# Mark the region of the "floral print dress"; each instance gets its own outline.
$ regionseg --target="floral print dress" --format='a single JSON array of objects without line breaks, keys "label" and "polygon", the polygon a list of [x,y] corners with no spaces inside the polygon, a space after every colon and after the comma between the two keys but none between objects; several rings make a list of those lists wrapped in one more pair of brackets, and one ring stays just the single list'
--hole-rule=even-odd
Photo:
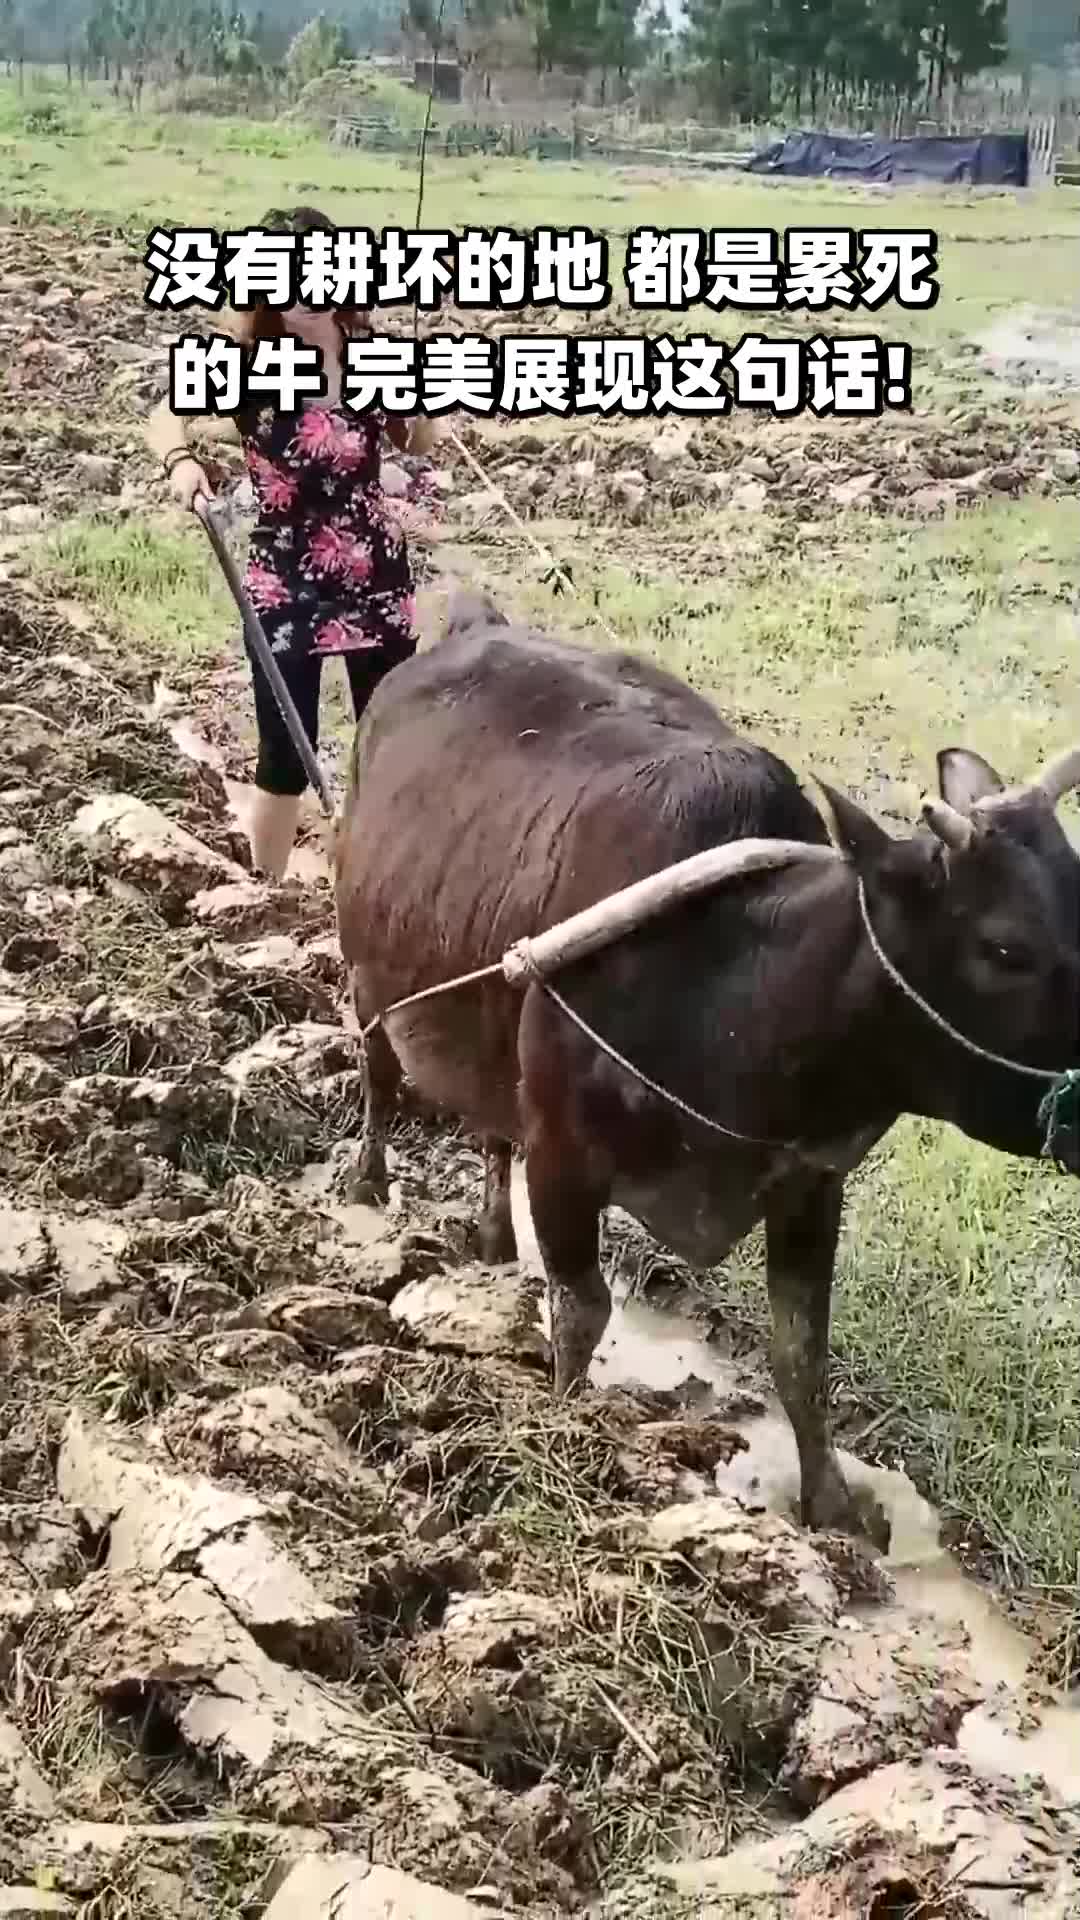
[{"label": "floral print dress", "polygon": [[243,445],[258,515],[250,539],[244,583],[275,655],[291,658],[379,649],[389,665],[410,655],[416,647],[414,582],[401,521],[382,491],[380,442],[385,423],[379,413],[355,416],[335,407],[312,405],[290,412],[263,409]]}]

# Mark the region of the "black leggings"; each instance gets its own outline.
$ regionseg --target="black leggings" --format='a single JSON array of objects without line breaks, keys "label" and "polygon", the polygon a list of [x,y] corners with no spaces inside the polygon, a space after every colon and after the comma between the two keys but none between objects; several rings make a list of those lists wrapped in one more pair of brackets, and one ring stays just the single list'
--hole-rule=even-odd
[{"label": "black leggings", "polygon": [[[248,651],[252,669],[259,746],[255,778],[256,787],[273,795],[300,796],[308,786],[308,779],[265,672]],[[279,662],[281,672],[313,748],[317,750],[322,666],[325,656],[313,653],[283,656]],[[346,652],[344,656],[355,716],[358,721],[378,684],[396,662],[384,648]]]}]

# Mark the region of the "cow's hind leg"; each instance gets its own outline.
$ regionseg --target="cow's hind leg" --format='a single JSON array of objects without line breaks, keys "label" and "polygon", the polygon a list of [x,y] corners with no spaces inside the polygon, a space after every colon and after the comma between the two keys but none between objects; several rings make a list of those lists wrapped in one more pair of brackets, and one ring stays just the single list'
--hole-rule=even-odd
[{"label": "cow's hind leg", "polygon": [[484,1142],[485,1172],[483,1211],[476,1230],[480,1260],[492,1265],[516,1262],[518,1254],[511,1204],[512,1147],[510,1142],[494,1136],[486,1136]]},{"label": "cow's hind leg", "polygon": [[875,1502],[857,1499],[848,1488],[832,1448],[828,1414],[828,1372],[831,1293],[841,1217],[843,1181],[839,1175],[806,1172],[784,1181],[775,1189],[766,1209],[767,1275],[773,1325],[773,1363],[776,1388],[796,1436],[801,1476],[801,1521],[807,1527],[869,1533],[877,1545],[887,1548],[889,1528]]},{"label": "cow's hind leg", "polygon": [[364,1108],[363,1130],[357,1159],[347,1176],[347,1197],[355,1201],[386,1203],[389,1196],[389,1184],[386,1157],[386,1141],[390,1120],[395,1112],[403,1076],[400,1065],[382,1028],[376,1026],[361,1043]]},{"label": "cow's hind leg", "polygon": [[612,1170],[609,1157],[588,1134],[578,1100],[580,1042],[537,989],[531,987],[524,1002],[518,1036],[520,1076],[518,1094],[530,1212],[547,1279],[556,1394],[562,1396],[584,1385],[594,1353],[610,1318],[610,1294],[602,1276],[599,1257],[601,1214],[610,1197]]},{"label": "cow's hind leg", "polygon": [[554,1371],[554,1392],[560,1397],[582,1388],[610,1315],[610,1295],[599,1264],[600,1223],[603,1201],[558,1143],[540,1128],[526,1141],[526,1177],[532,1220],[547,1275]]}]

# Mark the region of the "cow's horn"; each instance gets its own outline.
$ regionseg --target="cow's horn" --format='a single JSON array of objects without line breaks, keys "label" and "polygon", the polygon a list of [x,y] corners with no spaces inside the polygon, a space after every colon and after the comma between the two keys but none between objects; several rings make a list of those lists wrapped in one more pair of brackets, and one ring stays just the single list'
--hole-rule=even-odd
[{"label": "cow's horn", "polygon": [[1031,784],[1042,792],[1055,807],[1067,792],[1080,788],[1080,746],[1074,746],[1052,759]]},{"label": "cow's horn", "polygon": [[970,846],[974,833],[973,823],[946,801],[927,797],[922,804],[922,817],[925,823],[945,846],[957,852],[963,852]]}]

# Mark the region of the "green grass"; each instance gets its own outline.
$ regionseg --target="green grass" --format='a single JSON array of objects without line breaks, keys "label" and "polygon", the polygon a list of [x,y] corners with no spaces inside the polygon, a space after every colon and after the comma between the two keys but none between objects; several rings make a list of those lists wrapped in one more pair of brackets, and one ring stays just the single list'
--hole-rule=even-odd
[{"label": "green grass", "polygon": [[907,1120],[877,1160],[853,1185],[837,1298],[837,1346],[863,1391],[874,1387],[893,1418],[879,1431],[882,1446],[908,1460],[951,1516],[972,1520],[1001,1553],[1011,1579],[1056,1582],[1066,1595],[1080,1572],[1080,1343],[1076,1249],[1080,1243],[1080,1202],[1075,1181],[995,1154],[947,1129]]},{"label": "green grass", "polygon": [[[632,563],[613,563],[608,542],[597,539],[590,554],[580,533],[573,544],[576,578],[588,588],[599,585],[602,615],[630,645],[653,652],[737,716],[752,717],[754,733],[798,765],[859,789],[871,764],[886,769],[900,805],[915,808],[941,745],[968,744],[983,752],[1011,777],[1031,772],[1055,749],[1080,735],[1080,691],[1076,678],[1075,617],[1062,588],[1075,564],[1076,508],[1071,500],[998,501],[933,525],[836,515],[802,550],[754,552],[728,519],[696,513],[655,533]],[[525,595],[539,614],[565,628],[576,620],[566,601],[535,585]],[[568,533],[539,528],[565,554]]]},{"label": "green grass", "polygon": [[[555,521],[536,525],[625,642],[656,654],[712,695],[741,725],[793,761],[910,817],[942,745],[967,743],[1019,778],[1080,731],[1077,673],[1075,501],[1000,498],[942,523],[837,513],[805,525],[787,516],[779,539],[721,512],[688,511],[633,532]],[[1064,1589],[1076,1582],[1080,1552],[1080,1205],[1074,1185],[965,1141],[949,1130],[906,1121],[850,1185],[834,1343],[844,1381],[883,1423],[874,1443],[914,1471],[924,1491],[950,1513],[974,1519],[1011,1574]],[[452,162],[430,157],[424,224],[583,222],[617,235],[637,223],[931,225],[941,234],[941,300],[929,314],[885,309],[874,325],[924,350],[920,407],[931,416],[956,401],[961,377],[947,356],[1000,312],[1076,301],[1077,195],[886,194],[833,187],[506,161]],[[381,225],[414,218],[416,165],[336,149],[292,126],[128,115],[97,95],[56,100],[66,134],[27,133],[24,103],[0,83],[0,167],[10,163],[4,199],[69,224],[74,254],[79,224],[126,222],[132,234],[169,218],[240,225],[277,199],[314,198],[339,218]],[[108,615],[144,654],[196,667],[235,643],[232,606],[194,529],[74,522],[39,548],[38,566],[65,590]],[[588,631],[580,609],[538,583],[537,557],[503,530],[496,546],[474,537],[465,551],[467,570],[562,630]],[[758,1241],[731,1263],[722,1290],[739,1313],[763,1314]],[[999,389],[987,411],[1011,404]]]},{"label": "green grass", "polygon": [[89,519],[67,522],[35,550],[34,568],[56,588],[109,619],[132,645],[159,663],[193,666],[218,656],[227,646],[238,619],[235,608],[206,543],[195,526],[169,531],[136,519],[118,522]]},{"label": "green grass", "polygon": [[[181,688],[212,667],[242,657],[239,615],[207,542],[193,523],[185,524],[177,514],[175,528],[133,519],[119,523],[90,517],[68,521],[29,552],[33,573],[49,590],[94,613],[122,640],[128,654]],[[322,742],[343,751],[351,734],[351,711],[344,674],[332,670],[324,676],[325,714],[321,729]],[[231,717],[235,733],[250,748],[255,739],[253,715],[245,709]]]}]

